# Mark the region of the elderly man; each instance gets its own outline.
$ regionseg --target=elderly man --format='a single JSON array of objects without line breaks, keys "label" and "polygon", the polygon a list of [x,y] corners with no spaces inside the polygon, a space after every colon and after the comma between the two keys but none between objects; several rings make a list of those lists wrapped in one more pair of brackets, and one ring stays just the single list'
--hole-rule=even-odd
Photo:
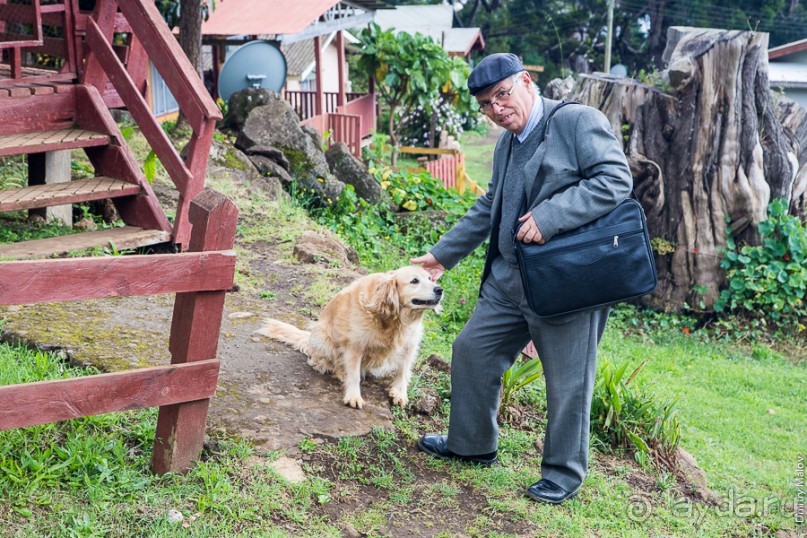
[{"label": "elderly man", "polygon": [[497,461],[497,418],[502,376],[530,340],[534,342],[542,363],[546,382],[547,419],[540,480],[526,490],[534,500],[558,505],[577,493],[587,473],[590,413],[596,366],[596,350],[606,325],[609,308],[545,318],[536,317],[525,300],[511,233],[520,222],[516,239],[525,242],[547,242],[556,234],[582,225],[610,211],[631,193],[632,180],[626,158],[604,115],[595,108],[574,104],[555,109],[561,103],[542,98],[518,58],[512,54],[493,54],[483,59],[468,77],[468,88],[476,98],[481,112],[505,129],[497,143],[489,189],[426,255],[410,260],[428,270],[436,280],[486,240],[490,239],[477,308],[453,344],[451,381],[452,387],[448,435],[426,434],[417,442],[420,450],[436,457],[490,465]]}]

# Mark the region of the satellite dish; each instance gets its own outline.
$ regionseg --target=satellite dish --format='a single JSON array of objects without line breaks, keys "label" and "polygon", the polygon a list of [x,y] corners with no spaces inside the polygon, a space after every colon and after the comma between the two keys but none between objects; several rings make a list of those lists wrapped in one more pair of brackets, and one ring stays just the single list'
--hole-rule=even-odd
[{"label": "satellite dish", "polygon": [[610,69],[610,74],[623,78],[627,76],[628,71],[626,66],[622,64],[614,64]]},{"label": "satellite dish", "polygon": [[278,92],[285,86],[287,67],[285,56],[278,48],[264,41],[250,41],[243,45],[230,55],[223,66],[218,79],[218,94],[226,102],[232,94],[247,88],[266,89]]}]

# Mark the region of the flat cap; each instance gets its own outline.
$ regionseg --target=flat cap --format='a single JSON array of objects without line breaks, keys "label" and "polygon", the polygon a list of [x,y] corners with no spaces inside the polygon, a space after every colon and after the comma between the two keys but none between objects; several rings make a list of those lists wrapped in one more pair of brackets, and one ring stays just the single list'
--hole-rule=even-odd
[{"label": "flat cap", "polygon": [[470,92],[474,96],[482,92],[508,77],[525,70],[518,57],[511,53],[496,53],[487,56],[475,67],[468,78],[467,85]]}]

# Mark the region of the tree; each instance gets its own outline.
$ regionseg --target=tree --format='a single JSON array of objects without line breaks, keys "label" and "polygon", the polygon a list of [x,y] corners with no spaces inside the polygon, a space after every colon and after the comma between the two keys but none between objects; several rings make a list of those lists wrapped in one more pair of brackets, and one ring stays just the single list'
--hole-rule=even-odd
[{"label": "tree", "polygon": [[783,107],[775,105],[768,83],[766,65],[767,37],[764,33],[695,29],[681,29],[670,33],[670,64],[666,71],[666,83],[658,87],[596,75],[581,76],[570,95],[551,97],[578,100],[602,110],[610,120],[613,130],[621,136],[634,180],[634,190],[646,211],[648,228],[656,247],[659,288],[646,299],[653,307],[672,308],[701,304],[710,309],[718,298],[725,277],[720,265],[729,234],[739,243],[759,243],[758,224],[766,219],[766,209],[771,199],[784,199],[784,205],[803,219],[807,195],[795,183],[800,162],[804,162],[807,132],[800,134],[787,126],[792,124]]},{"label": "tree", "polygon": [[439,95],[441,87],[447,84],[452,86],[451,77],[452,62],[445,51],[430,38],[419,34],[411,35],[401,32],[396,35],[389,30],[382,31],[377,24],[373,24],[368,28],[364,29],[359,36],[361,46],[357,66],[374,80],[376,91],[381,101],[389,107],[389,115],[387,128],[392,148],[392,163],[394,167],[397,155],[399,124],[401,118],[409,114],[415,106],[427,106]]},{"label": "tree", "polygon": [[201,57],[202,41],[201,26],[203,21],[207,20],[210,12],[215,9],[215,0],[154,0],[168,26],[173,29],[179,25],[179,44],[201,77]]},{"label": "tree", "polygon": [[[481,27],[487,44],[486,54],[494,52],[512,52],[522,57],[525,63],[544,65],[543,80],[547,81],[570,72],[589,72],[602,70],[606,31],[606,16],[607,0],[501,0],[497,2],[478,0],[485,9],[478,9],[479,2],[469,1],[457,16],[464,21],[472,14],[476,24]],[[768,32],[771,47],[807,37],[807,8],[797,0],[653,0],[616,0],[614,17],[613,62],[625,64],[632,75],[662,68],[662,55],[667,43],[667,29],[671,26],[691,26]]]}]

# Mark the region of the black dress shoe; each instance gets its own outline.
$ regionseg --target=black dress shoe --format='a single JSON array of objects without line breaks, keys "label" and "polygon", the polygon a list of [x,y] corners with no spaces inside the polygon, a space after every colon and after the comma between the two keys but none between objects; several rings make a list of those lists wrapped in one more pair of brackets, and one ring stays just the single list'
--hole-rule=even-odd
[{"label": "black dress shoe", "polygon": [[451,459],[479,464],[489,466],[497,461],[497,451],[485,454],[475,455],[458,455],[449,450],[447,444],[447,436],[439,434],[426,434],[419,439],[417,445],[421,451],[441,459]]},{"label": "black dress shoe", "polygon": [[546,479],[542,479],[531,486],[527,489],[527,495],[534,500],[551,504],[560,504],[566,500],[575,496],[578,491],[568,492],[556,484]]}]

